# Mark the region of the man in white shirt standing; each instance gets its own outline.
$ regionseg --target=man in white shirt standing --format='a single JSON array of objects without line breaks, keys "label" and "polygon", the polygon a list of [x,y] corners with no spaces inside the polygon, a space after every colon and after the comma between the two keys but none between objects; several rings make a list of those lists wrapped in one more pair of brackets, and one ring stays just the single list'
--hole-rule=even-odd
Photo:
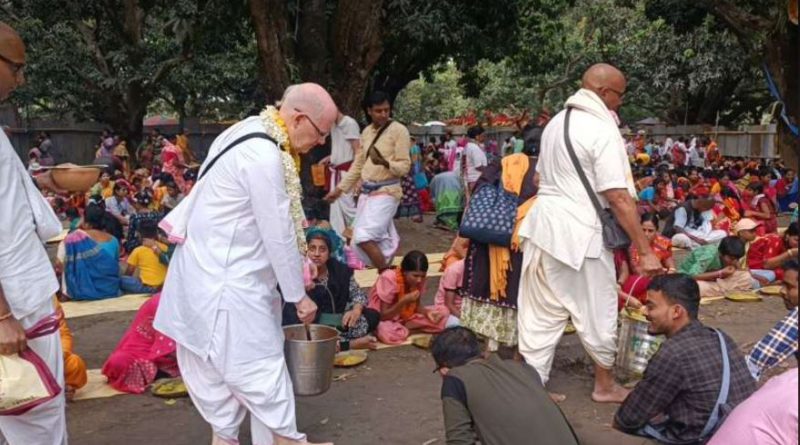
[{"label": "man in white shirt standing", "polygon": [[[520,232],[524,254],[518,304],[519,349],[526,362],[536,368],[545,383],[549,377],[555,349],[570,318],[583,344],[595,363],[595,381],[592,399],[598,402],[622,402],[628,391],[615,383],[612,371],[616,354],[617,292],[612,251],[603,245],[600,219],[568,153],[564,133],[566,111],[562,111],[552,119],[543,132],[541,150],[537,168],[540,178],[537,202],[523,221]],[[582,89],[567,100],[566,106],[571,108],[569,137],[591,188],[604,207],[610,207],[620,225],[630,237],[641,257],[643,271],[653,272],[661,269],[659,261],[651,250],[640,225],[634,200],[635,188],[623,141],[612,113],[621,105],[626,86],[624,75],[611,65],[601,64],[590,67],[583,77]]]},{"label": "man in white shirt standing", "polygon": [[[21,445],[61,445],[67,443],[65,412],[63,358],[57,322],[50,333],[37,338],[27,339],[26,332],[39,322],[58,320],[53,296],[58,289],[58,282],[43,245],[44,241],[60,232],[61,225],[51,208],[35,186],[4,132],[0,132],[0,355],[16,354],[29,348],[43,359],[49,371],[56,380],[61,391],[56,397],[20,415],[0,416],[0,444]],[[25,46],[17,33],[5,23],[0,22],[0,102],[4,101],[16,88],[24,84]],[[54,188],[48,173],[37,178],[40,186]]]},{"label": "man in white shirt standing", "polygon": [[[304,218],[300,201],[299,180],[290,152],[303,153],[324,142],[336,119],[337,109],[328,93],[317,84],[300,84],[288,88],[279,108],[267,107],[260,115],[247,118],[226,130],[214,141],[192,192],[160,224],[179,243],[173,256],[153,326],[176,341],[179,368],[195,405],[214,431],[213,444],[238,444],[239,425],[249,411],[251,418],[253,444],[307,444],[305,435],[297,431],[293,391],[284,356],[284,336],[281,328],[282,298],[297,307],[298,319],[308,322],[314,318],[317,306],[305,295],[301,248],[305,247],[302,226]],[[260,133],[272,138],[255,137],[224,149],[242,137]]]},{"label": "man in white shirt standing", "polygon": [[465,179],[470,193],[487,165],[488,161],[485,153],[482,147],[485,139],[485,130],[480,126],[472,126],[467,133],[468,140],[462,157],[461,162],[466,162],[466,175]]},{"label": "man in white shirt standing", "polygon": [[[331,131],[331,154],[321,160],[320,164],[327,165],[331,173],[330,190],[334,190],[341,180],[343,175],[348,172],[359,149],[361,135],[358,123],[351,117],[339,112],[336,124]],[[345,230],[351,226],[356,214],[356,203],[352,191],[343,194],[338,199],[330,204],[330,213],[329,220],[332,227],[340,236],[345,237]]]}]

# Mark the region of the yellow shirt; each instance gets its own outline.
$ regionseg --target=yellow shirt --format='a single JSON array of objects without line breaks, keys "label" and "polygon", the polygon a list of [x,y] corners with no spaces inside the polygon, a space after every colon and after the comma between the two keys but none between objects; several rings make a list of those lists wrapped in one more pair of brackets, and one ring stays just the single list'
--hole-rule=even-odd
[{"label": "yellow shirt", "polygon": [[[167,266],[160,262],[159,257],[151,248],[144,246],[139,246],[132,251],[127,260],[128,265],[136,267],[140,270],[140,279],[144,285],[152,287],[159,287],[163,285],[167,274]],[[167,246],[161,243],[157,243],[159,249],[163,252],[167,252]]]},{"label": "yellow shirt", "polygon": [[[373,149],[378,151],[389,164],[389,168],[373,163],[371,159],[367,158],[367,151],[379,130],[372,125],[368,125],[361,134],[361,147],[350,169],[337,188],[345,192],[349,192],[359,179],[365,182],[371,182],[375,183],[401,179],[407,175],[411,167],[410,156],[411,142],[409,132],[405,126],[397,122],[393,121],[380,136]],[[389,193],[398,199],[402,199],[402,186],[398,183],[378,190]]]}]

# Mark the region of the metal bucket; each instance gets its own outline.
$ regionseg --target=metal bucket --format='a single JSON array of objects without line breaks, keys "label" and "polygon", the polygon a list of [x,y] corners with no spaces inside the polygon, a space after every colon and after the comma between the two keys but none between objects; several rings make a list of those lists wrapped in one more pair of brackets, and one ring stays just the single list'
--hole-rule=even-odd
[{"label": "metal bucket", "polygon": [[640,316],[632,315],[625,310],[620,314],[621,324],[618,339],[617,362],[617,375],[624,380],[641,379],[650,359],[658,350],[664,340],[664,336],[656,336],[649,334],[647,330],[649,323]]},{"label": "metal bucket", "polygon": [[301,396],[310,396],[324,393],[329,389],[331,382],[338,335],[338,330],[327,326],[314,324],[309,326],[312,340],[307,342],[305,326],[301,324],[283,327],[285,338],[285,357],[295,394]]}]

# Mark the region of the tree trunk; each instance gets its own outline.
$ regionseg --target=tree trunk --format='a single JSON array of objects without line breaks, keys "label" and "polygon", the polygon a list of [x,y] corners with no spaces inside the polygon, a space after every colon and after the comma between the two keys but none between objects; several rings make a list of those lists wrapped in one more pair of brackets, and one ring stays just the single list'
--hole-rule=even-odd
[{"label": "tree trunk", "polygon": [[[786,33],[772,35],[765,48],[766,59],[765,63],[780,93],[784,106],[785,112],[794,125],[800,125],[800,75],[800,58],[798,58],[798,48],[800,48],[800,33],[797,26],[788,23]],[[800,138],[792,133],[781,117],[778,122],[778,144],[777,151],[787,166],[797,167],[800,156]]]},{"label": "tree trunk", "polygon": [[333,97],[344,114],[357,115],[370,77],[383,51],[383,39],[385,35],[383,0],[351,0],[339,2],[335,13],[331,45],[333,56],[331,69],[333,84]]},{"label": "tree trunk", "polygon": [[249,0],[249,10],[255,33],[258,50],[259,61],[261,65],[261,75],[265,93],[268,102],[273,102],[281,98],[285,89],[291,84],[289,69],[293,54],[290,40],[286,9],[284,0]]},{"label": "tree trunk", "polygon": [[327,86],[330,80],[326,69],[329,59],[328,41],[329,42],[325,0],[305,0],[301,2],[299,26],[297,33],[297,54],[303,56],[298,58],[298,63],[303,81],[312,82]]}]

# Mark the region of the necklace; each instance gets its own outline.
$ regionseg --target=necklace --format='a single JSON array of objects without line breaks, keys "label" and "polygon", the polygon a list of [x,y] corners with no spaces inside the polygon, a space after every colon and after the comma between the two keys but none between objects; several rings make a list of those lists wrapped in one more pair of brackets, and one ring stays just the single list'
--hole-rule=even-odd
[{"label": "necklace", "polygon": [[283,166],[285,187],[290,201],[290,213],[294,223],[298,249],[303,256],[307,248],[304,229],[306,224],[306,218],[302,206],[302,188],[295,160],[295,154],[288,136],[288,132],[285,122],[280,116],[277,109],[272,106],[268,106],[259,114],[267,133],[277,142],[281,152],[281,159]]}]

